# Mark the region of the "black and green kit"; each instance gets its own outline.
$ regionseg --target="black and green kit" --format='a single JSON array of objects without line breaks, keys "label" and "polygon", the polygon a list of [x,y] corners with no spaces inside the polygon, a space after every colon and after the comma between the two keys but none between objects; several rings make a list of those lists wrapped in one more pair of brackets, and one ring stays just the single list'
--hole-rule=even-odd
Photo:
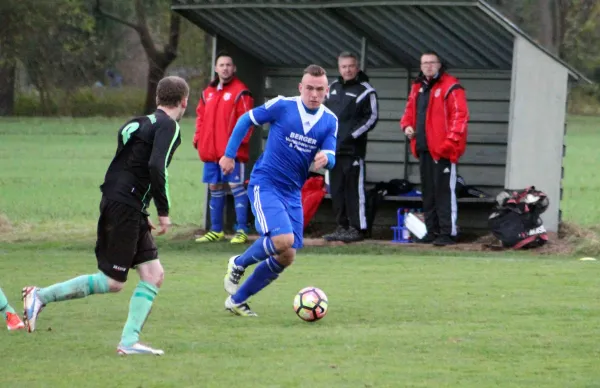
[{"label": "black and green kit", "polygon": [[129,270],[143,263],[154,260],[158,257],[157,249],[149,226],[147,209],[153,197],[159,216],[168,216],[170,205],[167,169],[175,151],[181,142],[179,124],[160,109],[153,114],[132,119],[119,129],[117,150],[105,176],[104,182],[101,186],[102,196],[97,231],[97,240],[95,250],[99,269],[107,276],[122,283],[126,281]]},{"label": "black and green kit", "polygon": [[153,114],[132,119],[119,129],[117,150],[105,176],[104,182],[100,187],[104,197],[133,207],[141,211],[146,211],[153,197],[159,216],[168,216],[170,201],[167,169],[175,151],[181,142],[179,124],[160,109]]}]

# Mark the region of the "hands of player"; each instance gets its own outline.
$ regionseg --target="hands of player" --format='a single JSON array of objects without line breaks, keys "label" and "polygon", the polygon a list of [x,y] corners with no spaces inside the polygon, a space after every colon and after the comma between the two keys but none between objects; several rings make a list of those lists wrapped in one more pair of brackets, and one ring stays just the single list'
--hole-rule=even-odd
[{"label": "hands of player", "polygon": [[151,231],[156,229],[156,227],[153,223],[149,217],[148,216],[147,220],[150,232]]},{"label": "hands of player", "polygon": [[414,136],[415,132],[413,128],[414,127],[409,126],[404,129],[404,131],[405,133],[408,138],[408,139],[412,139]]},{"label": "hands of player", "polygon": [[157,234],[158,235],[162,235],[166,233],[170,227],[171,226],[171,222],[169,216],[159,216],[158,219],[159,219],[159,223],[160,229]]},{"label": "hands of player", "polygon": [[222,170],[224,175],[227,175],[234,171],[235,165],[235,160],[226,156],[224,156],[220,159],[219,163],[219,167],[220,166]]},{"label": "hands of player", "polygon": [[315,171],[319,170],[327,165],[328,161],[327,155],[324,151],[320,151],[315,155],[314,162],[314,169]]}]

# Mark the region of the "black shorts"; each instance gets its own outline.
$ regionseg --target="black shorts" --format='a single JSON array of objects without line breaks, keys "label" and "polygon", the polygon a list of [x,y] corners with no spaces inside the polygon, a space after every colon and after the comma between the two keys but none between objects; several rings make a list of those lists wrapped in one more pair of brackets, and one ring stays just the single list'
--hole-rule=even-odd
[{"label": "black shorts", "polygon": [[150,230],[147,217],[138,210],[130,206],[103,197],[100,206],[100,215],[97,230],[97,241],[95,249],[98,265],[98,269],[110,278],[120,282],[126,282],[129,269],[133,268],[141,264],[158,258],[157,248]]}]

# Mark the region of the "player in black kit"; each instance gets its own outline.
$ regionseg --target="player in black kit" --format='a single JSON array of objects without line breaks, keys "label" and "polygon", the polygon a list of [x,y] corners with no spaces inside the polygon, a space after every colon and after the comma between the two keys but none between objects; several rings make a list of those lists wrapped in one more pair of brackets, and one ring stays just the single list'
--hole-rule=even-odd
[{"label": "player in black kit", "polygon": [[95,251],[100,272],[92,275],[84,275],[44,288],[30,286],[23,289],[25,324],[29,332],[34,332],[38,315],[48,303],[85,297],[89,295],[120,291],[126,282],[129,269],[135,268],[141,278],[131,298],[128,318],[116,351],[120,354],[146,354],[163,355],[162,350],[152,348],[139,342],[139,335],[151,309],[154,300],[163,281],[164,273],[151,230],[155,228],[149,218],[148,210],[150,199],[154,199],[159,221],[159,235],[166,233],[170,225],[169,213],[170,201],[167,169],[175,151],[181,142],[179,122],[185,111],[190,88],[182,78],[170,76],[162,79],[157,86],[156,100],[158,108],[153,114],[132,119],[119,128],[116,153],[109,167],[101,188],[102,193]]}]

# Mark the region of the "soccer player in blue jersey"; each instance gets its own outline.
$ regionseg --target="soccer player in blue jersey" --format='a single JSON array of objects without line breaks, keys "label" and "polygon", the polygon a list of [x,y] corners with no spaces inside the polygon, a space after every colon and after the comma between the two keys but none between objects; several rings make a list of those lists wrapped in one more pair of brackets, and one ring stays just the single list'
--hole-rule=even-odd
[{"label": "soccer player in blue jersey", "polygon": [[[261,237],[241,255],[232,257],[229,261],[224,281],[225,290],[231,295],[225,300],[225,308],[235,314],[242,316],[256,316],[247,303],[248,299],[274,281],[294,260],[297,250],[303,246],[303,211],[301,201],[301,189],[307,179],[311,163],[316,171],[322,168],[332,169],[335,164],[335,155],[338,117],[322,104],[328,92],[328,82],[325,70],[318,65],[310,65],[305,69],[299,88],[300,96],[286,98],[279,96],[248,112],[239,118],[228,143],[225,154],[219,163],[225,175],[234,170],[236,152],[252,123],[256,125],[270,123],[269,135],[264,151],[255,164],[249,181],[248,194],[256,225]],[[247,267],[254,264],[258,264],[251,276],[240,286],[240,281]]]}]

